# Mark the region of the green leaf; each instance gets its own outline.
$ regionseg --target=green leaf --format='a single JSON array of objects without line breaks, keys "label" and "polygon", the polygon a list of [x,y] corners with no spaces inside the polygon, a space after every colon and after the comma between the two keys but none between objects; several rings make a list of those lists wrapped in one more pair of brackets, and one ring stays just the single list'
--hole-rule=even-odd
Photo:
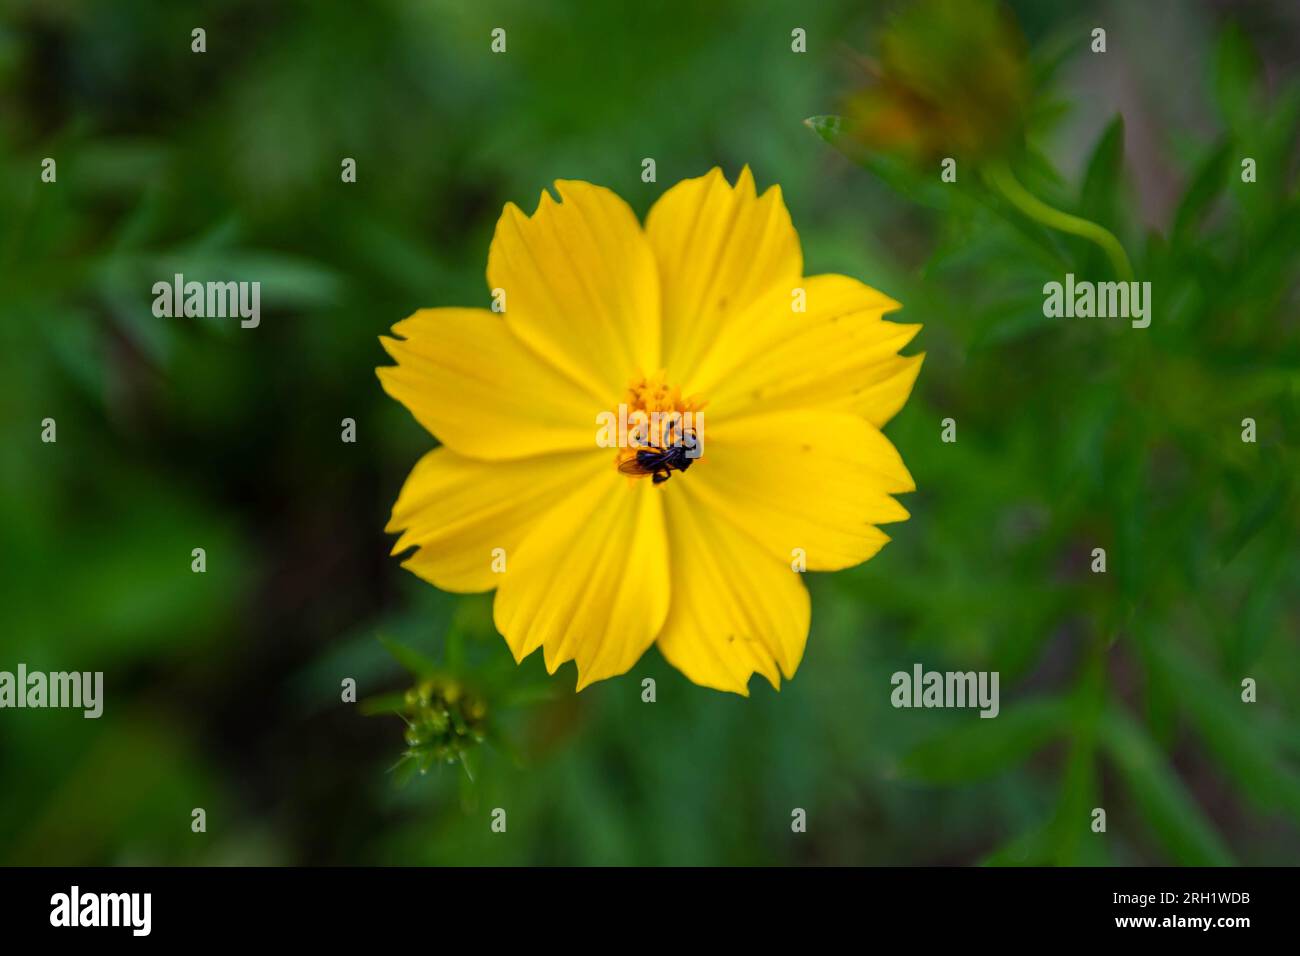
[{"label": "green leaf", "polygon": [[1085,217],[1114,228],[1120,219],[1118,209],[1123,171],[1124,151],[1124,124],[1122,116],[1117,115],[1104,130],[1088,162],[1081,194],[1081,210]]},{"label": "green leaf", "polygon": [[1241,702],[1239,687],[1218,681],[1180,647],[1156,647],[1153,641],[1152,653],[1183,690],[1182,700],[1199,734],[1245,796],[1266,811],[1281,809],[1300,822],[1300,776],[1284,764],[1270,742],[1271,735],[1257,727],[1248,718],[1255,706]]},{"label": "green leaf", "polygon": [[439,673],[440,669],[437,663],[420,652],[386,637],[381,636],[379,640],[389,652],[408,672],[419,678],[425,678],[434,676]]},{"label": "green leaf", "polygon": [[1186,239],[1209,212],[1214,202],[1226,188],[1230,156],[1230,142],[1224,141],[1212,150],[1198,168],[1176,212],[1173,230],[1175,239]]},{"label": "green leaf", "polygon": [[1277,478],[1268,492],[1261,496],[1223,544],[1220,551],[1220,560],[1226,564],[1234,560],[1258,533],[1286,513],[1285,508],[1290,497],[1291,483],[1289,474],[1284,473]]},{"label": "green leaf", "polygon": [[1140,726],[1120,710],[1112,708],[1101,719],[1101,737],[1104,747],[1118,768],[1145,819],[1175,860],[1181,865],[1214,866],[1232,865],[1233,860],[1220,838],[1177,776],[1169,767],[1163,755]]},{"label": "green leaf", "polygon": [[835,145],[843,131],[843,122],[841,117],[837,115],[820,115],[810,117],[804,120],[804,124],[825,141],[831,144]]},{"label": "green leaf", "polygon": [[989,719],[980,718],[918,745],[903,760],[902,769],[905,774],[933,783],[949,783],[975,779],[1002,771],[1038,750],[1053,738],[1067,732],[1070,712],[1067,702],[1055,699],[1040,699],[1003,709],[997,718]]},{"label": "green leaf", "polygon": [[405,694],[401,692],[392,692],[365,699],[359,702],[358,707],[360,713],[364,716],[390,715],[402,712],[405,707]]},{"label": "green leaf", "polygon": [[1260,61],[1243,32],[1234,24],[1229,24],[1221,33],[1215,54],[1214,71],[1214,90],[1216,99],[1223,114],[1231,126],[1239,126],[1241,120],[1253,113],[1260,72]]}]

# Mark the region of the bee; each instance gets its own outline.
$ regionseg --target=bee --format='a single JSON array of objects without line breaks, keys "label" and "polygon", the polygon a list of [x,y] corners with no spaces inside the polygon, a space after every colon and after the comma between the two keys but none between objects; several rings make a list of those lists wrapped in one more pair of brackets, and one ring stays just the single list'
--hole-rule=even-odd
[{"label": "bee", "polygon": [[[657,485],[669,480],[673,471],[686,471],[695,459],[691,453],[697,445],[693,440],[688,441],[678,440],[670,443],[667,448],[650,447],[638,449],[635,456],[621,463],[618,469],[623,474],[636,477],[652,476],[652,483]],[[683,438],[690,433],[683,429]]]}]

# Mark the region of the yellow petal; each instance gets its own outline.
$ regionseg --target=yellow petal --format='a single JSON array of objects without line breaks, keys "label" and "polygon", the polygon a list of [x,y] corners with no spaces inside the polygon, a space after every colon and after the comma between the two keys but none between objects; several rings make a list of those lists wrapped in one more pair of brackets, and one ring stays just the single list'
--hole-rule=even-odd
[{"label": "yellow petal", "polygon": [[709,420],[701,459],[681,480],[691,483],[692,494],[760,542],[774,559],[787,564],[803,552],[808,570],[839,570],[869,559],[890,539],[875,525],[907,519],[909,513],[889,495],[914,490],[914,483],[894,446],[874,427],[858,416],[847,412],[799,411],[768,414],[731,421]]},{"label": "yellow petal", "polygon": [[649,480],[632,480],[617,474],[608,458],[602,473],[582,486],[537,522],[511,557],[494,605],[494,620],[518,661],[542,646],[546,665],[551,674],[567,659],[577,661],[579,690],[594,681],[625,673],[650,646],[663,623],[669,603],[668,561],[661,498]]},{"label": "yellow petal", "polygon": [[419,549],[403,563],[407,569],[444,590],[466,593],[490,590],[500,584],[504,576],[492,569],[497,548],[509,567],[509,558],[538,519],[593,476],[610,468],[607,455],[590,452],[550,455],[514,461],[484,462],[466,458],[445,447],[429,452],[418,462],[402,487],[386,531],[402,533],[391,553],[396,554],[415,546]]},{"label": "yellow petal", "polygon": [[881,378],[855,394],[851,407],[878,428],[882,427],[899,412],[910,395],[924,359],[924,353],[902,357],[898,361],[890,363],[889,371],[883,370]]},{"label": "yellow petal", "polygon": [[721,332],[717,345],[689,387],[709,397],[708,412],[722,418],[788,409],[821,407],[857,411],[879,428],[906,402],[923,356],[901,356],[896,353],[919,332],[920,325],[882,321],[882,315],[900,307],[893,299],[858,281],[841,275],[819,275],[800,279],[806,311],[793,310],[797,301],[788,289],[772,291]]},{"label": "yellow petal", "polygon": [[536,214],[528,218],[515,204],[508,204],[499,220],[490,249],[487,274],[490,287],[505,290],[505,321],[524,343],[597,396],[616,400],[634,375],[660,368],[659,281],[654,257],[634,213],[625,202],[608,189],[577,181],[557,181],[555,187],[562,200],[559,204],[543,191]]},{"label": "yellow petal", "polygon": [[666,623],[656,642],[666,659],[696,684],[748,696],[748,679],[757,671],[779,689],[781,676],[792,677],[802,657],[810,624],[810,603],[806,588],[790,564],[777,561],[752,539],[721,518],[694,495],[693,473],[663,489],[668,522],[672,573],[672,598]]},{"label": "yellow petal", "polygon": [[421,310],[394,326],[397,339],[381,337],[381,343],[398,364],[376,370],[385,390],[410,410],[417,420],[449,447],[465,455],[488,459],[516,458],[563,450],[591,449],[595,443],[597,414],[609,405],[596,400],[521,344],[509,330],[501,315],[478,309],[441,308]]},{"label": "yellow petal", "polygon": [[802,249],[777,185],[758,198],[751,173],[746,166],[733,189],[717,168],[704,177],[682,181],[667,191],[656,203],[647,217],[646,232],[659,264],[662,286],[664,367],[693,390],[692,375],[729,322],[770,290],[796,287],[802,274]]}]

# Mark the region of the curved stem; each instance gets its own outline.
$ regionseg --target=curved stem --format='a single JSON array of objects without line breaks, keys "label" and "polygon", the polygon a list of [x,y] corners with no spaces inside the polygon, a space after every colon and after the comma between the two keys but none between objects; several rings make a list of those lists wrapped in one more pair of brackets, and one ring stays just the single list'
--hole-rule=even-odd
[{"label": "curved stem", "polygon": [[984,179],[1014,206],[1030,218],[1052,229],[1082,237],[1095,243],[1104,251],[1120,279],[1128,282],[1134,276],[1125,250],[1113,233],[1095,222],[1057,210],[1038,199],[1021,185],[1004,162],[996,162],[983,167]]}]

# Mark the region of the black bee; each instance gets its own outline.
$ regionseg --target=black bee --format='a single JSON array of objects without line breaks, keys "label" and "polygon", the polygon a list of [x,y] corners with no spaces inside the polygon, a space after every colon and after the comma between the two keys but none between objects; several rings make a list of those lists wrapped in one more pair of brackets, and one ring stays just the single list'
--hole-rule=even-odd
[{"label": "black bee", "polygon": [[[639,449],[634,457],[619,464],[619,471],[624,474],[636,477],[651,475],[653,484],[658,485],[668,480],[674,470],[686,471],[695,459],[691,453],[696,446],[693,440],[687,441],[679,440],[670,444],[666,449],[654,447]],[[690,433],[684,428],[683,433]]]}]

